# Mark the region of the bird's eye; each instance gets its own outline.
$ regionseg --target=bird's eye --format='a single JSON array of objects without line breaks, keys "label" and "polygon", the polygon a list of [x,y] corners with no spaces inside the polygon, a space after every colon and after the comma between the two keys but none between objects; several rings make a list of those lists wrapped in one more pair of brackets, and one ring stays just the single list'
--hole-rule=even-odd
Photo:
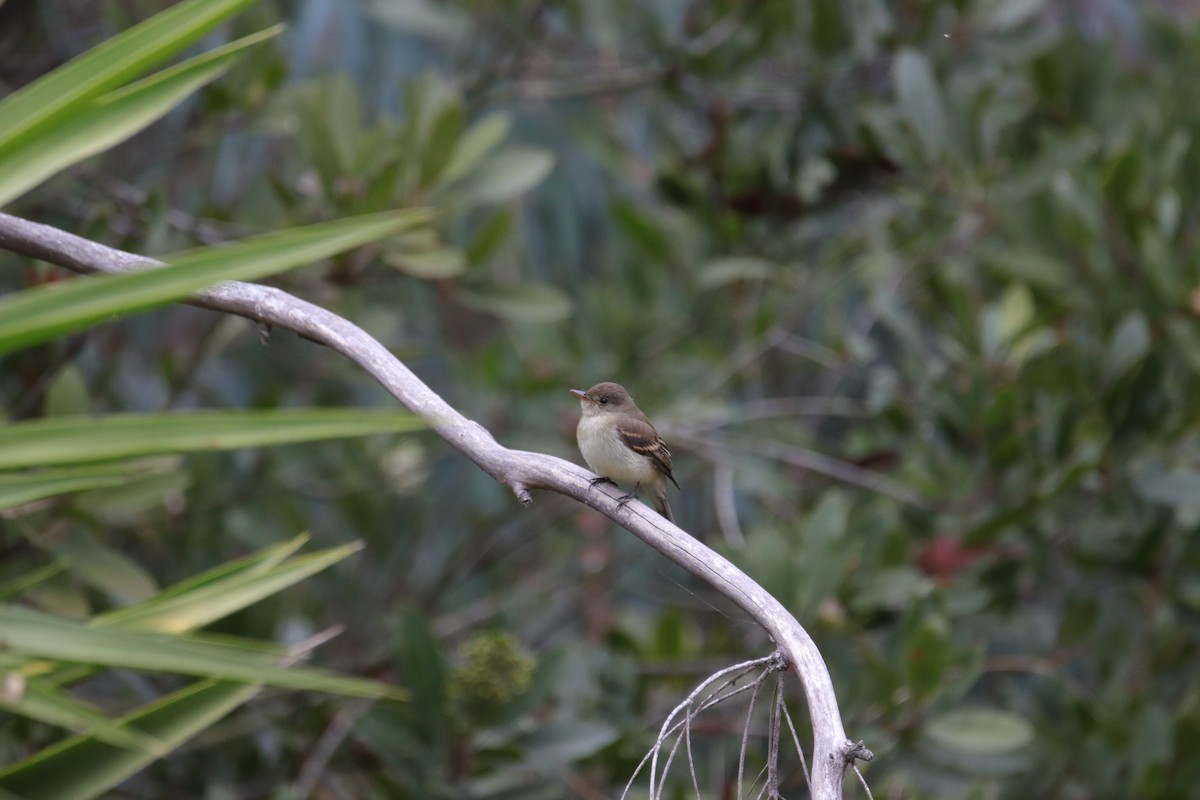
[{"label": "bird's eye", "polygon": [[608,403],[609,399],[606,397],[602,397],[599,399],[599,403],[603,405]]}]

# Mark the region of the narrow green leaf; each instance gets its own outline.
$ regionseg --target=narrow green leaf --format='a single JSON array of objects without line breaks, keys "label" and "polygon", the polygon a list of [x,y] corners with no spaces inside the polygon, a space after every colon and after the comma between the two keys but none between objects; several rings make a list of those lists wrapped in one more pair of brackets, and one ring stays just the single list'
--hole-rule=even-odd
[{"label": "narrow green leaf", "polygon": [[[112,626],[161,632],[186,632],[231,613],[335,563],[359,548],[357,544],[318,553],[277,567],[309,539],[305,534],[287,542],[273,546],[184,581],[139,604],[93,617],[89,624],[94,627]],[[55,683],[68,683],[80,679],[79,666],[62,667],[52,667],[47,679]],[[281,658],[282,652],[268,647],[264,652]]]},{"label": "narrow green leaf", "polygon": [[509,133],[512,123],[508,114],[496,113],[483,118],[471,125],[458,141],[457,145],[442,175],[444,181],[448,182],[464,177],[480,163],[482,159],[497,147]]},{"label": "narrow green leaf", "polygon": [[[95,736],[78,736],[60,743],[0,771],[0,792],[7,791],[23,796],[57,800],[85,800],[96,797],[136,773],[155,759],[151,754],[106,743]],[[174,749],[259,693],[259,686],[211,680],[204,680],[149,705],[136,713],[123,718],[120,722]]]},{"label": "narrow green leaf", "polygon": [[425,425],[421,419],[407,412],[366,409],[208,411],[150,414],[116,414],[103,417],[60,417],[29,421],[0,427],[0,469],[88,463],[167,453],[238,449],[353,436],[414,431]]},{"label": "narrow green leaf", "polygon": [[224,246],[200,248],[168,258],[172,266],[113,276],[76,278],[66,282],[29,289],[0,301],[0,354],[31,345],[128,313],[162,305],[224,280],[252,280],[291,269],[387,237],[428,221],[430,215],[421,209],[361,216],[282,231]]},{"label": "narrow green leaf", "polygon": [[[146,604],[162,602],[244,574],[261,575],[285,561],[307,543],[309,539],[308,534],[302,534],[288,541],[264,548],[240,559],[222,564],[212,569],[179,582],[160,591],[155,597],[148,600]],[[122,609],[99,615],[92,619],[93,624],[107,624],[111,616],[120,614]]]},{"label": "narrow green leaf", "polygon": [[919,137],[927,154],[937,153],[943,148],[945,135],[945,109],[934,73],[925,56],[915,50],[903,49],[896,56],[893,67],[893,79],[900,112]]},{"label": "narrow green leaf", "polygon": [[460,38],[470,27],[470,20],[465,12],[452,5],[437,3],[426,0],[372,0],[367,7],[369,13],[385,26],[397,29],[405,33],[451,43]]},{"label": "narrow green leaf", "polygon": [[202,86],[223,74],[244,49],[278,33],[282,28],[276,27],[242,39],[163,71],[132,85],[103,96],[81,106],[55,126],[46,128],[35,138],[0,153],[0,205],[7,203],[68,166],[121,142],[160,118]]},{"label": "narrow green leaf", "polygon": [[134,474],[128,469],[107,467],[101,469],[59,470],[10,475],[0,474],[0,510],[12,508],[46,498],[69,493],[101,488],[108,488],[122,484]]},{"label": "narrow green leaf", "polygon": [[512,209],[507,207],[499,207],[489,217],[478,229],[466,251],[466,259],[468,264],[473,265],[483,264],[497,254],[502,246],[508,239],[515,225],[515,216]]},{"label": "narrow green leaf", "polygon": [[105,42],[18,91],[0,103],[0,159],[16,143],[33,137],[48,124],[71,114],[78,105],[114,89],[195,42],[229,17],[252,4],[256,0],[185,0]]},{"label": "narrow green leaf", "polygon": [[907,566],[897,566],[876,571],[871,580],[863,585],[853,599],[852,606],[855,610],[867,613],[882,611],[894,612],[911,607],[915,600],[926,596],[932,592],[934,587],[932,581],[915,569]]},{"label": "narrow green leaf", "polygon": [[1065,289],[1071,282],[1071,274],[1066,264],[1062,261],[1037,249],[1006,246],[994,251],[984,251],[982,254],[987,263],[1003,276],[1025,283],[1050,289],[1060,294],[1066,294]]},{"label": "narrow green leaf", "polygon": [[999,332],[1002,343],[1012,346],[1023,336],[1028,333],[1035,320],[1035,303],[1032,293],[1025,284],[1013,283],[1005,291],[997,307],[998,312]]},{"label": "narrow green leaf", "polygon": [[140,565],[119,551],[100,541],[89,533],[76,529],[51,547],[46,547],[74,575],[85,583],[105,593],[120,603],[129,603],[146,599],[157,593],[157,586],[152,576]]},{"label": "narrow green leaf", "polygon": [[733,256],[713,259],[702,266],[697,275],[697,287],[704,289],[719,288],[742,280],[763,280],[771,278],[776,274],[777,268],[772,262],[762,258],[742,256]]},{"label": "narrow green leaf", "polygon": [[1192,469],[1170,469],[1160,464],[1152,464],[1134,475],[1134,490],[1142,497],[1153,502],[1184,510],[1192,510],[1200,508],[1200,470]]},{"label": "narrow green leaf", "polygon": [[487,204],[506,201],[536,186],[551,172],[555,157],[546,151],[528,148],[505,150],[473,172],[455,191],[474,203]]},{"label": "narrow green leaf", "polygon": [[982,5],[981,22],[986,30],[997,33],[1009,31],[1026,23],[1042,12],[1046,4],[1045,0],[995,0]]},{"label": "narrow green leaf", "polygon": [[251,605],[256,602],[329,567],[361,549],[362,544],[356,543],[289,560],[262,573],[243,571],[197,587],[186,593],[174,593],[168,597],[154,597],[140,604],[111,612],[93,621],[99,625],[114,625],[123,629],[178,633],[194,630]]},{"label": "narrow green leaf", "polygon": [[973,755],[996,755],[1011,752],[1029,744],[1033,738],[1033,728],[1026,719],[1011,712],[986,708],[969,708],[949,711],[932,719],[925,730],[932,742],[948,750]]},{"label": "narrow green leaf", "polygon": [[[136,527],[145,522],[147,515],[160,513],[174,498],[183,498],[190,487],[193,476],[188,472],[182,456],[174,455],[139,460],[139,466],[146,466],[143,472],[117,487],[83,493],[73,499],[71,508],[91,517],[98,525]],[[158,462],[151,468],[151,461]]]},{"label": "narrow green leaf", "polygon": [[263,650],[254,643],[193,635],[186,636],[123,630],[110,626],[96,627],[13,606],[0,606],[0,637],[8,652],[31,659],[44,659],[124,668],[142,671],[164,671],[289,688],[365,697],[405,697],[404,693],[395,687],[371,680],[343,676],[317,669],[279,666],[277,656]]},{"label": "narrow green leaf", "polygon": [[462,133],[465,115],[462,106],[458,103],[450,103],[441,109],[434,121],[421,155],[420,174],[420,186],[428,186],[436,182],[443,174],[456,148]]},{"label": "narrow green leaf", "polygon": [[[348,173],[358,173],[359,168],[356,163],[359,154],[364,151],[362,144],[365,134],[363,123],[365,117],[363,100],[358,85],[346,75],[334,77],[326,87],[323,125],[328,136],[328,146],[332,152],[332,166],[339,171],[332,178],[330,188],[337,192],[337,183],[342,183]],[[309,118],[309,123],[316,122],[314,118]]]},{"label": "narrow green leaf", "polygon": [[28,590],[61,573],[64,568],[61,564],[53,563],[0,585],[0,601],[19,596]]},{"label": "narrow green leaf", "polygon": [[90,735],[101,741],[124,748],[143,751],[147,755],[161,758],[169,749],[152,737],[115,723],[94,706],[78,700],[56,687],[31,678],[26,684],[21,698],[15,702],[1,704],[9,711],[25,717]]},{"label": "narrow green leaf", "polygon": [[1132,739],[1130,746],[1133,775],[1133,786],[1147,786],[1147,775],[1159,767],[1171,763],[1181,747],[1187,746],[1177,739],[1176,731],[1178,708],[1168,708],[1160,703],[1150,703],[1136,712],[1136,719],[1131,721]]},{"label": "narrow green leaf", "polygon": [[465,254],[456,247],[439,247],[433,249],[409,251],[393,248],[385,252],[384,259],[388,264],[411,276],[426,280],[438,280],[456,277],[466,272],[467,260]]},{"label": "narrow green leaf", "polygon": [[400,609],[397,645],[397,657],[404,679],[413,692],[413,707],[419,726],[418,730],[432,741],[438,741],[443,733],[443,722],[445,718],[446,686],[449,672],[445,657],[424,616],[410,606]]},{"label": "narrow green leaf", "polygon": [[528,763],[546,766],[563,765],[594,755],[620,738],[620,731],[608,724],[581,720],[554,722],[521,732],[514,739],[514,745],[528,759]]},{"label": "narrow green leaf", "polygon": [[508,287],[484,287],[461,291],[458,295],[459,300],[466,306],[493,314],[503,319],[515,322],[547,323],[560,321],[570,316],[573,306],[570,298],[560,289],[549,284],[534,282]]},{"label": "narrow green leaf", "polygon": [[88,385],[82,371],[77,364],[67,364],[54,375],[46,392],[44,404],[44,416],[54,416],[92,413],[91,400]]},{"label": "narrow green leaf", "polygon": [[662,225],[648,213],[632,202],[616,198],[611,204],[610,208],[613,220],[619,229],[641,252],[654,261],[666,261],[670,259],[674,244]]},{"label": "narrow green leaf", "polygon": [[1105,362],[1105,372],[1110,380],[1118,378],[1144,358],[1152,345],[1152,337],[1149,326],[1144,316],[1140,312],[1132,311],[1124,316],[1113,335],[1108,348],[1108,356]]}]

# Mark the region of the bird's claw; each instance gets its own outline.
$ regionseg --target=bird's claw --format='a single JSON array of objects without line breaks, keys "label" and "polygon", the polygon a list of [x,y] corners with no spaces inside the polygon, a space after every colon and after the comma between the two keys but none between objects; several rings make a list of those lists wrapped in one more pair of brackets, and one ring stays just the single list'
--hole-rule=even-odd
[{"label": "bird's claw", "polygon": [[637,493],[640,488],[640,482],[634,485],[634,487],[632,491],[618,497],[618,509],[624,509],[629,502],[636,497]]}]

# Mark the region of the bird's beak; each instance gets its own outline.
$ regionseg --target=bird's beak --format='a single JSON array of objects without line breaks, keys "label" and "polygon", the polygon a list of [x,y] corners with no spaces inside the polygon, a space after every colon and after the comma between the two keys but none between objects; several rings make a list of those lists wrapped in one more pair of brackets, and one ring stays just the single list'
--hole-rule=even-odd
[{"label": "bird's beak", "polygon": [[569,392],[575,395],[581,399],[585,401],[590,400],[587,396],[585,391],[577,389],[570,389]]}]

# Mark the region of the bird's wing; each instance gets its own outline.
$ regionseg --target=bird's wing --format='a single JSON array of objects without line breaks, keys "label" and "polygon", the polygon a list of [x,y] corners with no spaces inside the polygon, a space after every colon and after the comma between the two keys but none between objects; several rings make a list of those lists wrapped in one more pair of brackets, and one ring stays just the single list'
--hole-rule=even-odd
[{"label": "bird's wing", "polygon": [[679,488],[679,486],[672,473],[672,456],[661,437],[649,422],[640,420],[622,420],[617,428],[622,440],[630,449],[650,459],[655,469],[669,479]]}]

